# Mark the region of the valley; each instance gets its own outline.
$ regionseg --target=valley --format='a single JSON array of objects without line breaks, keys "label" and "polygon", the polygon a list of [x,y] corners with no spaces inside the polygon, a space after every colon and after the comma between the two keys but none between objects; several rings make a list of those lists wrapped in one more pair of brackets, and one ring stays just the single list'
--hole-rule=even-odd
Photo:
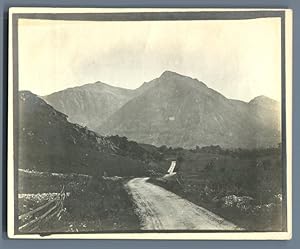
[{"label": "valley", "polygon": [[[280,113],[278,102],[261,95],[247,103],[242,101],[228,99],[199,80],[167,71],[156,79],[145,83],[139,89],[131,90],[113,87],[101,82],[68,89],[46,96],[40,97],[29,91],[20,91],[18,97],[18,126],[14,127],[18,137],[17,158],[18,168],[15,175],[18,180],[18,225],[20,232],[46,234],[64,232],[113,232],[149,230],[230,230],[241,229],[249,231],[282,231],[286,225],[283,221],[285,210],[282,203],[284,194],[282,187],[283,175],[281,152]],[[165,177],[172,161],[176,161],[176,180]]]}]

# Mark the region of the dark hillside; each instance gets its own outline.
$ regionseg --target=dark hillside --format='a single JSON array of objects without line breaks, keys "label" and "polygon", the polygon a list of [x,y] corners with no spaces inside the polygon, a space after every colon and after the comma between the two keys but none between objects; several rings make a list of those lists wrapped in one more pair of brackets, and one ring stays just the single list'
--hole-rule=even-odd
[{"label": "dark hillside", "polygon": [[100,136],[84,127],[74,124],[68,122],[67,116],[57,111],[40,98],[28,91],[19,92],[19,125],[18,129],[19,141],[19,168],[50,172],[71,172],[82,173],[91,175],[100,174],[102,175],[105,171],[107,175],[146,175],[146,164],[138,160],[131,159],[125,155],[120,155],[120,149],[110,140]]}]

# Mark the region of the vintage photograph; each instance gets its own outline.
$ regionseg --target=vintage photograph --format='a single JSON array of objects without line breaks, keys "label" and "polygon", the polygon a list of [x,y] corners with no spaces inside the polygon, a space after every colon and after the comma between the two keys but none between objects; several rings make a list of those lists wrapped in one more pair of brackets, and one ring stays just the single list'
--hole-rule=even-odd
[{"label": "vintage photograph", "polygon": [[10,13],[9,41],[8,180],[8,230],[10,238],[101,238],[174,239],[289,239],[291,235],[291,154],[291,10],[189,9],[101,9],[11,8]]}]

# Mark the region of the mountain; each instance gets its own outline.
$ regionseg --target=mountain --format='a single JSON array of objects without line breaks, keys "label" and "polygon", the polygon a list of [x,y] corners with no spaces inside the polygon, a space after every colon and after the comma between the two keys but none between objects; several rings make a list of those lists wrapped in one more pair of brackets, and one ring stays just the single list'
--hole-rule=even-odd
[{"label": "mountain", "polygon": [[166,71],[158,78],[143,84],[139,89],[135,90],[136,95],[125,104],[113,113],[106,121],[102,122],[96,130],[101,134],[108,135],[116,134],[127,137],[138,142],[155,145],[166,145],[174,147],[181,147],[192,148],[196,146],[217,145],[224,147],[237,148],[237,147],[246,148],[276,146],[280,141],[280,103],[263,96],[258,97],[252,100],[248,103],[241,101],[228,99],[216,91],[208,87],[203,82],[170,71]]},{"label": "mountain", "polygon": [[149,169],[146,160],[151,160],[153,156],[136,143],[127,140],[126,138],[116,137],[105,138],[86,128],[79,125],[68,122],[66,115],[56,110],[39,97],[28,91],[21,91],[19,94],[19,116],[18,125],[16,133],[18,137],[18,167],[22,169],[28,169],[47,172],[59,172],[82,173],[92,175],[103,175],[104,171],[109,175],[145,175]]},{"label": "mountain", "polygon": [[112,114],[132,98],[135,96],[133,90],[125,89],[111,86],[101,82],[95,82],[97,83],[88,84],[81,86],[67,89],[42,97],[43,99],[57,110],[68,115],[70,122],[76,123],[93,129],[97,127]]}]

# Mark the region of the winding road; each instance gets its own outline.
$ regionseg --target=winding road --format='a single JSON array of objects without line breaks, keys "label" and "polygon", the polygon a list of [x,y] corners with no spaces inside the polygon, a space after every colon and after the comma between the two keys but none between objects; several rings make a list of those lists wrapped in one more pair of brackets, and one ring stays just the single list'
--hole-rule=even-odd
[{"label": "winding road", "polygon": [[213,213],[184,199],[177,195],[156,185],[147,182],[147,178],[134,178],[127,183],[127,187],[131,194],[136,205],[136,211],[142,222],[142,230],[241,230],[237,226],[227,221]]}]

